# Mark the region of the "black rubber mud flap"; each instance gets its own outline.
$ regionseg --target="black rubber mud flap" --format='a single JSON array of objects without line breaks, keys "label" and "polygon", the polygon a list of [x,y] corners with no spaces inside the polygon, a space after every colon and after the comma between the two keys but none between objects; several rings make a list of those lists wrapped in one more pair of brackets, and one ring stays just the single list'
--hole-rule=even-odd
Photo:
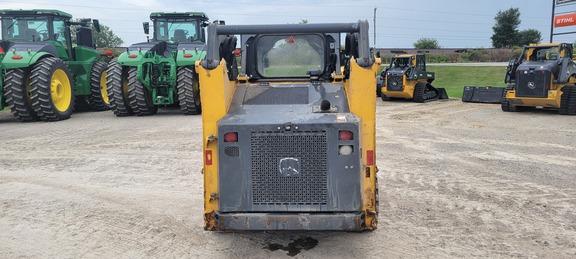
[{"label": "black rubber mud flap", "polygon": [[445,89],[446,88],[437,88],[439,96],[439,99],[449,99],[449,97]]},{"label": "black rubber mud flap", "polygon": [[500,104],[505,88],[503,87],[491,87],[465,86],[463,91],[462,100],[464,102],[483,103],[487,103]]}]

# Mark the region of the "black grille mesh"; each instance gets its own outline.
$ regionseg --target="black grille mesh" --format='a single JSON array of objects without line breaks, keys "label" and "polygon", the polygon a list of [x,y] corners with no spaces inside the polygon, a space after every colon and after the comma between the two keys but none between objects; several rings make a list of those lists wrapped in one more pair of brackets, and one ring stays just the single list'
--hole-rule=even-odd
[{"label": "black grille mesh", "polygon": [[[327,201],[327,156],[326,152],[327,142],[327,136],[325,131],[319,132],[294,132],[290,133],[272,132],[252,132],[251,137],[252,181],[252,196],[254,205],[325,205]],[[297,158],[300,162],[301,169],[299,175],[286,176],[279,173],[279,160],[287,157]]]},{"label": "black grille mesh", "polygon": [[389,91],[402,91],[403,81],[403,75],[388,75],[387,78],[387,87]]}]

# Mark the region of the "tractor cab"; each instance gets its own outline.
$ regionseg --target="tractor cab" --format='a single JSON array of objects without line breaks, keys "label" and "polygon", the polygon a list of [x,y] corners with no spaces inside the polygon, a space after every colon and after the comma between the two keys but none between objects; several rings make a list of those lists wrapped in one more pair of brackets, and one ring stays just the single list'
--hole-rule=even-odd
[{"label": "tractor cab", "polygon": [[[55,56],[64,56],[68,57],[68,50],[71,43],[70,32],[67,26],[72,16],[64,12],[53,10],[1,10],[0,14],[2,25],[2,41],[7,43],[1,44],[3,48],[10,47],[16,43],[25,43],[20,45],[25,46],[36,45],[47,45],[38,43],[42,42],[49,43],[55,47],[59,55]],[[4,51],[8,51],[6,48]]]},{"label": "tractor cab", "polygon": [[[152,41],[165,41],[172,44],[187,43],[192,43],[203,44],[206,42],[204,30],[208,17],[203,12],[172,13],[154,12],[150,15],[153,25],[154,32],[153,33]],[[149,22],[144,22],[144,30],[147,35],[149,32]]]},{"label": "tractor cab", "polygon": [[[75,60],[76,53],[74,46],[83,46],[89,48],[94,48],[92,29],[88,26],[88,22],[92,21],[97,31],[99,31],[99,25],[98,20],[85,19],[79,22],[71,22],[71,14],[56,10],[35,10],[4,10],[0,11],[0,15],[2,23],[2,41],[6,43],[0,44],[3,49],[6,47],[11,47],[14,43],[18,43],[18,49],[28,49],[35,50],[35,47],[43,46],[50,49],[54,47],[56,52],[50,51],[54,56],[58,56],[63,60]],[[73,43],[70,26],[79,25],[76,29],[76,37]]]}]

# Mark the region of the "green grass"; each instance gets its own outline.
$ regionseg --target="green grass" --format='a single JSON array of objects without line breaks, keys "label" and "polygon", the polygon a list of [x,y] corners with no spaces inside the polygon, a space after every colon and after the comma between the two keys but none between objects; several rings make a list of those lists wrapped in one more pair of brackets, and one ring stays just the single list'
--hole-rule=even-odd
[{"label": "green grass", "polygon": [[433,86],[438,87],[445,88],[450,97],[462,97],[463,90],[464,86],[486,86],[503,87],[507,85],[504,82],[506,67],[484,66],[427,66],[427,70],[431,72],[435,72],[436,79],[432,84]]}]

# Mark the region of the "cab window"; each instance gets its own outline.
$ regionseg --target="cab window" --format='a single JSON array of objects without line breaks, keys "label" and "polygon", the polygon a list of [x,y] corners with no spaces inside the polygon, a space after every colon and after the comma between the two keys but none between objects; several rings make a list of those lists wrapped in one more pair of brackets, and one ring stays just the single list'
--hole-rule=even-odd
[{"label": "cab window", "polygon": [[308,34],[304,35],[268,35],[260,37],[256,43],[256,47],[257,51],[256,56],[258,73],[263,77],[307,77],[309,71],[323,71],[325,66],[324,62],[325,58],[325,44],[323,38],[319,35]]}]

